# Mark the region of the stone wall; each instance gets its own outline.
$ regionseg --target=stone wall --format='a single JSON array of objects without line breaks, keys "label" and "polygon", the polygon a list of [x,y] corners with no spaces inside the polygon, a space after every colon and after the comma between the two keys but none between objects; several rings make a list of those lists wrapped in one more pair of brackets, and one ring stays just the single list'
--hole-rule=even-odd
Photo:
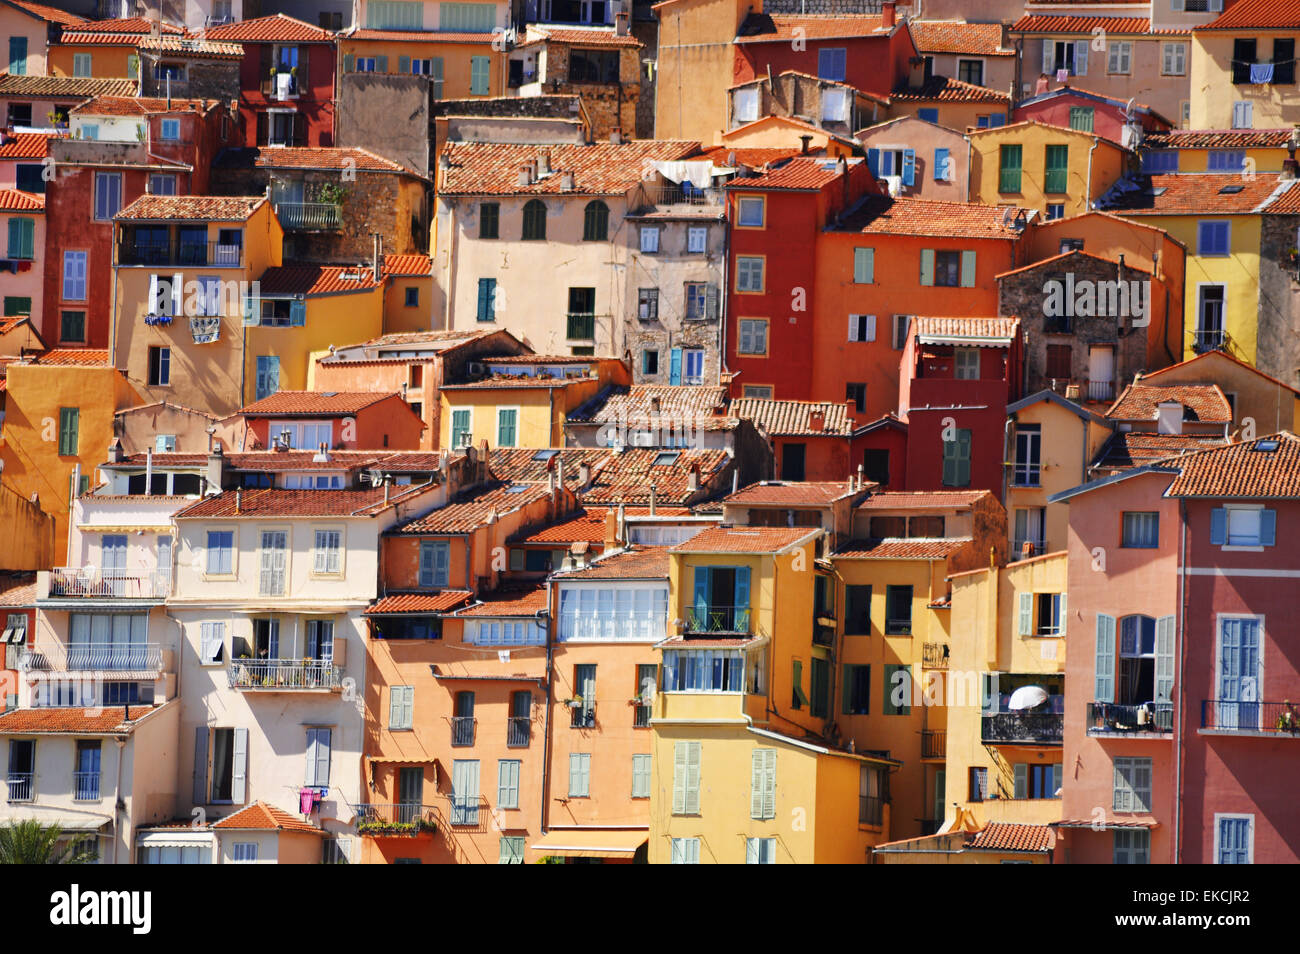
[{"label": "stone wall", "polygon": [[1300,381],[1300,282],[1297,278],[1300,268],[1288,261],[1289,250],[1297,247],[1297,231],[1300,227],[1300,216],[1266,216],[1262,217],[1261,253],[1259,268],[1259,304],[1255,367],[1295,387]]},{"label": "stone wall", "polygon": [[335,141],[337,145],[365,148],[427,177],[430,169],[430,85],[427,77],[394,75],[375,73],[344,73],[339,78],[339,90],[335,115]]},{"label": "stone wall", "polygon": [[[217,99],[228,103],[239,98],[240,88],[240,61],[198,61],[188,60],[186,64],[187,80],[183,83],[171,83],[172,96],[199,99]],[[147,96],[164,97],[167,93],[165,80],[157,80],[150,69],[142,70],[143,78],[141,95]]]},{"label": "stone wall", "polygon": [[545,87],[549,93],[577,95],[581,97],[591,122],[591,136],[594,141],[607,140],[614,129],[621,129],[626,140],[636,135],[641,92],[640,73],[641,50],[637,48],[624,48],[619,51],[620,83],[569,83],[569,46],[552,43],[546,46]]},{"label": "stone wall", "polygon": [[[635,135],[638,139],[653,138],[654,134],[656,83],[647,77],[645,63],[638,64],[641,89],[636,108]],[[649,22],[633,22],[630,32],[646,46],[639,54],[639,60],[650,60],[652,68],[657,71],[657,55],[658,21],[652,18]]]}]

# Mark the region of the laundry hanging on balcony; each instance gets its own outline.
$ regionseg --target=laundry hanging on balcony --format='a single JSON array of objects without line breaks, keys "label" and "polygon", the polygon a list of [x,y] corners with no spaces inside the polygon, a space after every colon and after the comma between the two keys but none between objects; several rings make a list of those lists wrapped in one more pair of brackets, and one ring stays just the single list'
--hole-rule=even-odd
[{"label": "laundry hanging on balcony", "polygon": [[712,184],[712,178],[715,173],[713,163],[707,161],[655,161],[652,166],[667,179],[677,184],[687,182],[699,189],[709,188]]},{"label": "laundry hanging on balcony", "polygon": [[1273,82],[1275,64],[1271,62],[1266,63],[1254,63],[1250,65],[1250,83],[1258,85],[1269,84]]}]

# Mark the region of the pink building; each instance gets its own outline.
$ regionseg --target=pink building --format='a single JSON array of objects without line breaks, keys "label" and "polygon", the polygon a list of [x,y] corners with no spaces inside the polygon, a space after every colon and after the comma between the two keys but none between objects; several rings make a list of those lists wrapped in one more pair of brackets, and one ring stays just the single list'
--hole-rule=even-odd
[{"label": "pink building", "polygon": [[30,316],[39,327],[41,313],[43,276],[39,265],[45,244],[44,195],[0,187],[0,244],[0,292],[3,308],[2,317]]},{"label": "pink building", "polygon": [[1034,121],[1067,128],[1086,128],[1097,135],[1132,148],[1133,133],[1125,134],[1125,128],[1130,124],[1146,132],[1164,132],[1174,127],[1173,122],[1149,106],[1136,102],[1130,107],[1128,101],[1102,95],[1067,85],[1021,100],[1012,113],[1012,122]]}]

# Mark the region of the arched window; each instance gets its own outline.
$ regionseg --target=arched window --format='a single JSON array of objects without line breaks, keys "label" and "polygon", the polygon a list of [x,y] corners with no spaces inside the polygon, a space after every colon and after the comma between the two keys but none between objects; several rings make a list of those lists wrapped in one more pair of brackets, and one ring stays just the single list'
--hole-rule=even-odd
[{"label": "arched window", "polygon": [[522,236],[523,240],[546,240],[546,208],[544,202],[538,199],[532,199],[525,204],[523,214],[523,231]]},{"label": "arched window", "polygon": [[606,241],[608,236],[609,208],[603,201],[595,200],[587,204],[585,209],[583,241]]}]

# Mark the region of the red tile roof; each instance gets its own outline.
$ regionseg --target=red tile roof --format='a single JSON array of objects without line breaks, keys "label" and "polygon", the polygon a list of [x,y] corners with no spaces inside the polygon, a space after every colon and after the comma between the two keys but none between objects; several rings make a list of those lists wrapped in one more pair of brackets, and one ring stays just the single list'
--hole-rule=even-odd
[{"label": "red tile roof", "polygon": [[910,20],[909,25],[911,34],[918,50],[923,53],[950,53],[986,56],[1016,56],[1016,50],[1002,46],[1003,30],[1001,23],[970,23],[954,20]]},{"label": "red tile roof", "polygon": [[1090,466],[1097,470],[1124,470],[1153,464],[1179,455],[1201,451],[1209,447],[1220,446],[1226,443],[1226,438],[1220,435],[1192,434],[1160,434],[1155,432],[1121,431],[1113,434],[1098,453]]},{"label": "red tile roof", "polygon": [[1300,10],[1293,0],[1237,0],[1216,19],[1205,25],[1193,28],[1197,30],[1233,30],[1288,29],[1300,28]]},{"label": "red tile roof", "polygon": [[919,87],[901,86],[894,89],[890,94],[891,101],[900,102],[940,102],[993,103],[1003,106],[1010,106],[1010,94],[987,87],[978,86],[952,78],[941,76],[932,76]]},{"label": "red tile roof", "polygon": [[381,273],[385,278],[396,277],[424,277],[433,275],[433,259],[427,255],[415,254],[404,254],[402,255],[385,255],[382,262]]},{"label": "red tile roof", "polygon": [[737,191],[762,191],[773,190],[818,191],[835,182],[842,175],[836,159],[815,159],[804,157],[797,157],[756,176],[736,179],[728,183],[727,188]]},{"label": "red tile roof", "polygon": [[[743,398],[732,400],[729,413],[736,418],[751,420],[755,425],[764,428],[770,436],[821,436],[840,437],[849,436],[853,431],[854,420],[849,417],[846,402],[818,402]],[[824,419],[821,428],[814,430],[811,425],[811,417],[816,412],[820,412]]]},{"label": "red tile roof", "polygon": [[243,46],[237,43],[221,42],[194,36],[164,36],[160,37],[145,37],[138,42],[138,49],[180,56],[192,56],[196,58],[233,60],[242,59],[244,52]]},{"label": "red tile roof", "polygon": [[7,607],[30,607],[35,605],[36,593],[36,573],[19,571],[0,571],[0,606]]},{"label": "red tile roof", "polygon": [[1174,464],[1180,471],[1165,493],[1172,497],[1211,497],[1300,498],[1300,438],[1286,431],[1271,436],[1206,450],[1183,457]]},{"label": "red tile roof", "polygon": [[826,506],[838,500],[852,496],[859,491],[849,489],[847,479],[843,481],[763,481],[744,487],[724,498],[724,503],[745,506],[778,506],[783,507],[806,506]]},{"label": "red tile roof", "polygon": [[530,587],[505,587],[492,591],[480,593],[477,601],[464,609],[457,612],[456,616],[481,617],[496,617],[519,616],[534,617],[538,612],[549,608],[547,587],[543,584]]},{"label": "red tile roof", "polygon": [[37,76],[24,75],[18,76],[0,72],[0,96],[11,97],[17,96],[50,99],[82,99],[99,95],[134,95],[137,89],[136,81],[128,79],[110,79],[83,77]]},{"label": "red tile roof", "polygon": [[294,416],[340,416],[354,414],[367,407],[393,397],[400,397],[400,393],[375,391],[359,392],[280,391],[246,406],[237,412],[248,416],[269,417]]},{"label": "red tile roof", "polygon": [[546,498],[549,492],[544,484],[497,482],[459,494],[445,506],[393,528],[389,533],[410,535],[429,534],[454,534],[469,533],[504,515]]},{"label": "red tile roof", "polygon": [[[1010,31],[1014,33],[1057,33],[1090,35],[1099,28],[1107,35],[1143,35],[1151,32],[1151,20],[1146,17],[1035,15],[1025,15],[1011,25]],[[1186,33],[1190,31],[1184,29],[1164,32]]]},{"label": "red tile roof", "polygon": [[206,28],[205,34],[208,39],[222,41],[274,43],[334,43],[336,38],[335,34],[284,14],[278,13],[273,15]]},{"label": "red tile roof", "polygon": [[859,506],[858,510],[881,511],[924,509],[968,509],[985,496],[991,496],[988,491],[978,490],[968,491],[890,491],[872,494]]},{"label": "red tile roof", "polygon": [[[639,183],[649,160],[671,161],[685,158],[699,152],[698,142],[667,140],[642,140],[619,144],[604,142],[587,145],[567,144],[538,145],[467,142],[447,143],[442,154],[451,165],[441,172],[441,195],[512,195],[516,194],[559,195],[614,195],[626,193]],[[517,183],[520,166],[549,153],[551,174],[524,187]],[[562,187],[564,173],[574,173],[574,188],[566,192]]]},{"label": "red tile roof", "polygon": [[1216,361],[1225,360],[1251,373],[1293,393],[1300,396],[1300,388],[1294,387],[1279,379],[1265,373],[1244,361],[1224,351],[1208,351],[1172,365],[1142,375],[1141,381],[1149,383],[1154,379],[1174,370],[1204,363],[1208,370]]},{"label": "red tile roof", "polygon": [[1281,180],[1278,173],[1260,173],[1248,179],[1239,173],[1190,173],[1143,176],[1141,182],[1149,181],[1149,188],[1122,193],[1107,201],[1107,205],[1123,216],[1158,215],[1242,215],[1276,211],[1274,193],[1283,194],[1285,190],[1294,190],[1296,180]]},{"label": "red tile roof", "polygon": [[40,212],[44,211],[45,203],[45,195],[10,189],[0,189],[0,211]]},{"label": "red tile roof", "polygon": [[0,735],[49,733],[112,734],[132,731],[136,725],[155,710],[149,706],[129,706],[129,716],[125,707],[107,707],[102,709],[81,707],[62,708],[55,707],[12,710],[0,716]]},{"label": "red tile roof", "polygon": [[1158,405],[1171,402],[1181,404],[1195,415],[1193,419],[1202,423],[1228,423],[1232,421],[1232,408],[1223,392],[1217,384],[1202,385],[1188,384],[1154,385],[1132,384],[1125,388],[1105,414],[1108,419],[1124,421],[1153,421],[1158,419]]},{"label": "red tile roof", "polygon": [[371,516],[423,490],[421,484],[389,489],[389,504],[384,503],[385,490],[381,489],[347,490],[298,490],[271,488],[234,490],[203,498],[177,512],[173,519],[198,518],[257,518],[350,517]]},{"label": "red tile roof", "polygon": [[357,147],[268,147],[260,149],[255,160],[256,167],[295,169],[354,169],[360,171],[400,172],[410,173],[405,167],[366,149]]},{"label": "red tile roof", "polygon": [[168,196],[147,194],[141,196],[120,211],[117,218],[124,220],[245,221],[268,200],[265,196]]},{"label": "red tile roof", "polygon": [[790,43],[797,40],[844,39],[864,39],[873,34],[884,36],[890,32],[883,25],[883,18],[877,15],[774,15],[750,13],[741,25],[734,41],[739,44],[774,42]]},{"label": "red tile roof", "polygon": [[713,162],[715,166],[726,167],[733,162],[755,170],[774,162],[800,155],[800,147],[781,147],[739,148],[724,146],[716,146],[704,150],[700,156]]},{"label": "red tile roof", "polygon": [[214,823],[211,828],[222,830],[249,830],[302,832],[316,834],[325,834],[320,828],[303,821],[279,808],[259,800],[235,813]]},{"label": "red tile roof", "polygon": [[670,548],[673,552],[696,553],[774,553],[815,538],[822,532],[819,528],[801,527],[790,528],[779,527],[723,526],[709,526],[690,539]]},{"label": "red tile roof", "polygon": [[497,478],[510,481],[545,482],[556,461],[563,460],[565,485],[577,485],[581,464],[588,464],[593,474],[606,465],[614,456],[613,450],[590,448],[574,448],[552,449],[558,451],[549,461],[536,459],[539,454],[549,449],[519,448],[497,448],[490,451],[490,471]]},{"label": "red tile roof", "polygon": [[161,34],[177,35],[185,33],[183,28],[173,24],[139,16],[124,18],[115,18],[87,21],[80,25],[79,30],[62,32],[65,38],[70,32],[91,31],[100,33],[138,34],[142,35],[151,34],[155,26],[159,26]]},{"label": "red tile roof", "polygon": [[75,25],[88,22],[82,17],[54,7],[25,0],[7,0],[11,5],[44,20],[55,23],[67,25]]},{"label": "red tile roof", "polygon": [[79,114],[98,116],[141,116],[159,113],[194,112],[205,115],[220,104],[215,100],[205,100],[172,98],[169,102],[166,98],[100,95],[76,106],[69,112]]},{"label": "red tile roof", "polygon": [[603,544],[606,532],[606,510],[585,511],[581,510],[570,514],[561,520],[543,527],[526,530],[513,536],[509,542],[513,544],[568,545],[575,543]]},{"label": "red tile roof", "polygon": [[23,159],[44,159],[48,154],[48,143],[50,139],[55,137],[45,133],[19,133],[9,135],[9,141],[0,144],[0,160]]},{"label": "red tile roof", "polygon": [[1009,344],[1019,331],[1019,318],[999,316],[995,317],[916,317],[912,324],[912,331],[921,343],[949,343],[955,341],[984,341]]},{"label": "red tile roof", "polygon": [[364,615],[368,616],[397,614],[440,613],[452,610],[469,601],[473,594],[467,590],[445,590],[434,593],[409,593],[391,594],[380,599],[371,605]]},{"label": "red tile roof", "polygon": [[642,423],[660,421],[665,428],[672,426],[691,427],[698,426],[700,418],[713,416],[714,412],[725,403],[727,389],[723,387],[701,386],[635,385],[630,388],[604,392],[573,411],[568,417],[569,423]]},{"label": "red tile roof", "polygon": [[932,560],[943,559],[968,547],[973,542],[971,537],[954,538],[904,538],[860,539],[847,542],[832,555],[834,559],[855,559]]},{"label": "red tile roof", "polygon": [[55,348],[41,353],[33,359],[33,363],[42,365],[57,366],[107,366],[109,359],[109,350],[66,348]]},{"label": "red tile roof", "polygon": [[58,44],[51,47],[98,46],[122,47],[134,50],[144,34],[119,31],[102,31],[91,29],[64,30]]},{"label": "red tile roof", "polygon": [[263,298],[281,295],[320,296],[375,290],[380,287],[380,283],[374,281],[372,269],[368,266],[286,265],[267,269],[260,277],[260,293]]},{"label": "red tile roof", "polygon": [[547,41],[562,44],[589,47],[611,47],[640,48],[645,45],[632,34],[618,35],[613,28],[559,28],[546,25],[529,25],[525,36],[518,45],[525,46]]},{"label": "red tile roof", "polygon": [[968,203],[947,202],[901,197],[868,196],[837,225],[836,230],[869,234],[895,234],[957,238],[987,238],[1013,240],[1018,238],[1024,230],[1014,228],[1016,208]]},{"label": "red tile roof", "polygon": [[1186,148],[1192,149],[1211,148],[1234,149],[1261,148],[1287,148],[1291,134],[1291,128],[1279,129],[1193,130],[1172,130],[1145,134],[1141,145],[1145,149]]},{"label": "red tile roof", "polygon": [[1046,852],[1055,848],[1055,832],[1047,825],[1020,824],[1000,822],[990,822],[969,841],[965,847],[970,850],[986,850],[1016,852]]},{"label": "red tile roof", "polygon": [[598,579],[633,580],[655,580],[668,578],[670,560],[668,547],[635,545],[625,549],[607,551],[584,568],[558,572],[554,575],[561,581]]},{"label": "red tile roof", "polygon": [[[595,474],[593,486],[580,496],[585,504],[608,503],[647,504],[653,484],[657,503],[667,505],[686,505],[698,496],[706,496],[710,478],[724,468],[731,459],[724,449],[666,451],[642,448],[630,448],[612,456]],[[700,473],[700,491],[690,491],[689,484],[692,465],[698,465]],[[671,463],[656,464],[656,460],[664,454],[677,454]]]}]

